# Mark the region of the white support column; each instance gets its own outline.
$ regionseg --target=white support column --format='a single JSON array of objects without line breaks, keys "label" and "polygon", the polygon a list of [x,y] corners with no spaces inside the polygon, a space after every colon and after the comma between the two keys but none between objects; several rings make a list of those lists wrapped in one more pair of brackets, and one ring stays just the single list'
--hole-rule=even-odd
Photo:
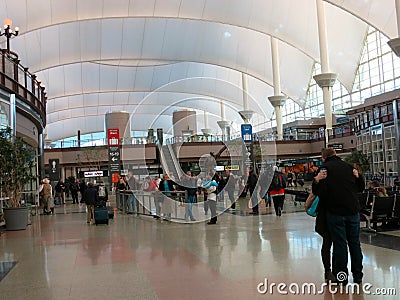
[{"label": "white support column", "polygon": [[229,134],[229,127],[231,126],[231,122],[230,121],[226,121],[225,110],[225,105],[223,102],[223,100],[220,100],[221,119],[220,121],[217,121],[217,125],[218,124],[220,128],[222,133],[222,137],[223,141],[226,141],[230,139]]},{"label": "white support column", "polygon": [[248,84],[247,75],[243,73],[242,74],[242,85],[243,103],[243,109],[244,111],[248,110],[248,93],[247,95],[248,88]]},{"label": "white support column", "polygon": [[397,27],[398,33],[397,32],[398,37],[390,40],[388,43],[394,53],[399,57],[400,57],[400,0],[395,0],[396,14]]},{"label": "white support column", "polygon": [[222,100],[220,100],[220,110],[221,120],[224,121],[226,120],[225,111],[225,106]]},{"label": "white support column", "polygon": [[272,37],[271,38],[271,44],[272,60],[273,74],[274,96],[276,96],[280,95],[281,91],[280,78],[279,56],[279,51],[277,42],[276,38]]},{"label": "white support column", "polygon": [[338,74],[329,73],[329,68],[328,49],[327,40],[326,23],[324,9],[323,5],[323,0],[316,0],[318,23],[319,40],[320,56],[322,73],[318,75],[314,76],[314,79],[323,91],[324,110],[326,127],[325,132],[325,136],[326,146],[328,145],[329,135],[332,131],[332,102],[330,89],[331,89],[335,82]]},{"label": "white support column", "polygon": [[395,0],[396,14],[397,28],[398,32],[398,36],[400,36],[400,0]]},{"label": "white support column", "polygon": [[268,97],[269,100],[273,106],[274,107],[277,125],[277,140],[282,140],[283,138],[283,131],[282,112],[282,108],[287,99],[287,97],[283,95],[279,95],[275,96],[272,96]]},{"label": "white support column", "polygon": [[243,110],[241,111],[239,111],[239,113],[245,124],[249,124],[254,112],[248,109],[248,83],[247,74],[243,73],[242,74],[242,85],[243,105]]},{"label": "white support column", "polygon": [[277,140],[283,140],[283,127],[282,112],[282,108],[286,101],[287,97],[281,94],[280,75],[279,57],[279,53],[278,44],[276,38],[271,37],[271,50],[272,58],[273,76],[274,92],[274,96],[267,97],[274,107],[277,126]]},{"label": "white support column", "polygon": [[204,127],[205,128],[201,129],[202,133],[206,136],[210,135],[212,131],[209,127],[208,116],[208,112],[206,111],[205,110],[203,115],[204,117]]},{"label": "white support column", "polygon": [[10,97],[10,112],[9,125],[11,129],[12,138],[13,140],[16,135],[16,101],[15,94],[11,94]]}]

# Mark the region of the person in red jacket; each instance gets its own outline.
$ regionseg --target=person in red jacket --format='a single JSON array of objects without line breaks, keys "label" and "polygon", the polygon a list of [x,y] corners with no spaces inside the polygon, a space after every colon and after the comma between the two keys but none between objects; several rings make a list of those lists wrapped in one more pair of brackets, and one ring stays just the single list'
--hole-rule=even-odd
[{"label": "person in red jacket", "polygon": [[283,208],[284,201],[285,199],[285,195],[286,179],[284,175],[280,172],[279,173],[278,167],[274,166],[274,173],[269,189],[269,194],[273,200],[276,216],[281,216]]}]

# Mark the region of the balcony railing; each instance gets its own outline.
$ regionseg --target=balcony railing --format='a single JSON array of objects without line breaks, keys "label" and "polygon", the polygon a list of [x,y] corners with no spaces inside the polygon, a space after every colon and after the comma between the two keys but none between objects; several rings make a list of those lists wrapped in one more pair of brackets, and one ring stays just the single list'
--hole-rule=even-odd
[{"label": "balcony railing", "polygon": [[36,79],[36,75],[31,74],[26,67],[20,65],[16,54],[11,52],[11,55],[0,49],[0,87],[9,92],[17,95],[17,97],[23,101],[39,114],[45,126],[46,123],[46,96],[45,87],[41,85],[40,81]]}]

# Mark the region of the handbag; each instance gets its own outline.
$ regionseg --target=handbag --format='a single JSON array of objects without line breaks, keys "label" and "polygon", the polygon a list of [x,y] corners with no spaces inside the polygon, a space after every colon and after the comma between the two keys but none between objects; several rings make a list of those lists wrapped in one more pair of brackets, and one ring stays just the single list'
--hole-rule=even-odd
[{"label": "handbag", "polygon": [[313,216],[311,217],[316,217],[317,215],[317,209],[319,201],[319,197],[317,195],[309,209],[306,211],[308,215]]}]

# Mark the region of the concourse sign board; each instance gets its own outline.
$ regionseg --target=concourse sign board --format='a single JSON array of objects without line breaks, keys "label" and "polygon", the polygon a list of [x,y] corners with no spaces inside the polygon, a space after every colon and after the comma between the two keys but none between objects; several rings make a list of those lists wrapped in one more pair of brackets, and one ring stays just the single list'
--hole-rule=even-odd
[{"label": "concourse sign board", "polygon": [[241,127],[241,132],[242,138],[245,143],[254,141],[253,140],[252,137],[252,125],[250,124],[242,124]]},{"label": "concourse sign board", "polygon": [[121,155],[119,146],[109,146],[108,156],[109,162],[109,170],[111,174],[116,173],[120,174],[120,165],[121,161],[120,156]]},{"label": "concourse sign board", "polygon": [[118,146],[120,145],[119,134],[119,129],[117,128],[115,129],[108,129],[107,132],[107,137],[108,145],[111,146]]},{"label": "concourse sign board", "polygon": [[49,177],[50,181],[58,181],[60,178],[60,174],[59,159],[49,159]]},{"label": "concourse sign board", "polygon": [[120,144],[119,131],[118,127],[113,129],[108,129],[107,132],[108,150],[109,172],[110,175],[113,179],[120,175],[121,169],[120,164],[121,166],[121,157]]}]

